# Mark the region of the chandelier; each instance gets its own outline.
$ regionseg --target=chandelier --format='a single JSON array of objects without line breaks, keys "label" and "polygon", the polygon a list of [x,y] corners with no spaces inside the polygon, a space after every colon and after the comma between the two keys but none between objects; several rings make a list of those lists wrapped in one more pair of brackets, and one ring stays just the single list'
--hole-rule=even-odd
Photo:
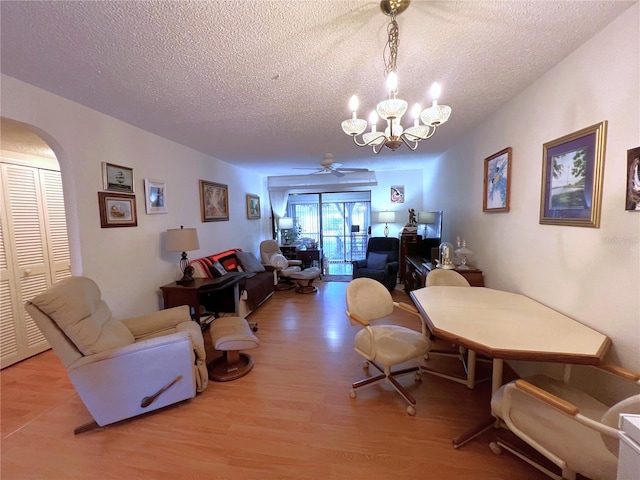
[{"label": "chandelier", "polygon": [[[438,126],[446,122],[451,114],[451,107],[444,105],[439,105],[440,86],[436,82],[431,86],[432,106],[421,111],[420,105],[416,103],[412,110],[414,121],[413,125],[405,130],[400,123],[401,118],[408,108],[407,102],[396,97],[398,92],[397,67],[396,63],[399,39],[399,31],[395,16],[403,12],[408,6],[411,0],[383,0],[379,5],[383,12],[392,18],[387,28],[388,39],[383,54],[385,65],[385,75],[387,83],[388,98],[379,103],[369,116],[372,131],[364,133],[367,127],[367,121],[356,117],[359,104],[357,96],[350,97],[349,107],[353,117],[342,122],[342,128],[344,132],[352,137],[355,144],[361,147],[371,146],[375,154],[380,153],[384,146],[394,151],[404,143],[412,150],[416,150],[420,141],[428,139],[434,135]],[[387,126],[384,132],[377,131],[377,122],[380,116],[387,121]],[[362,135],[361,141],[356,137]]]}]

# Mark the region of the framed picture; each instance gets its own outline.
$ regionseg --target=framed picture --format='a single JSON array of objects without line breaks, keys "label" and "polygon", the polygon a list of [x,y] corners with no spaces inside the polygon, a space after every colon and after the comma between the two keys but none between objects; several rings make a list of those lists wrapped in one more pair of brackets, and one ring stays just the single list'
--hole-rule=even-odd
[{"label": "framed picture", "polygon": [[219,221],[229,221],[228,185],[227,185],[200,180],[201,213],[203,222]]},{"label": "framed picture", "polygon": [[134,193],[134,184],[133,169],[113,164],[102,162],[103,178],[103,189],[109,191],[115,191],[125,193]]},{"label": "framed picture", "polygon": [[544,144],[543,157],[540,214],[540,224],[548,224],[599,228],[600,222],[607,121],[602,122]]},{"label": "framed picture", "polygon": [[626,210],[631,211],[636,211],[640,212],[640,146],[627,151],[627,180],[626,203]]},{"label": "framed picture", "polygon": [[162,214],[167,213],[166,198],[166,183],[146,178],[144,181],[145,195],[145,205],[147,214]]},{"label": "framed picture", "polygon": [[390,199],[391,203],[404,203],[405,192],[404,191],[404,186],[391,186],[390,189]]},{"label": "framed picture", "polygon": [[509,212],[510,190],[511,164],[512,148],[508,147],[485,159],[484,166],[483,212]]},{"label": "framed picture", "polygon": [[98,192],[101,228],[124,227],[132,227],[137,226],[136,203],[135,195],[122,194],[118,193]]},{"label": "framed picture", "polygon": [[246,196],[247,218],[250,219],[260,219],[261,217],[260,200],[259,196],[255,195],[247,194]]}]

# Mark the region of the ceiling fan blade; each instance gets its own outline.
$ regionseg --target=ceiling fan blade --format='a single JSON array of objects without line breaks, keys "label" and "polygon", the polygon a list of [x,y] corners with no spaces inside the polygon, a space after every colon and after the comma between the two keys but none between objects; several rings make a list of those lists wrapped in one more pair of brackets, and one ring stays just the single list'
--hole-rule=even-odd
[{"label": "ceiling fan blade", "polygon": [[366,168],[339,168],[338,171],[345,172],[367,172],[370,171]]},{"label": "ceiling fan blade", "polygon": [[332,169],[330,173],[338,177],[343,177],[346,175],[338,170]]},{"label": "ceiling fan blade", "polygon": [[292,167],[292,169],[296,169],[309,170],[318,170],[318,168],[316,167]]}]

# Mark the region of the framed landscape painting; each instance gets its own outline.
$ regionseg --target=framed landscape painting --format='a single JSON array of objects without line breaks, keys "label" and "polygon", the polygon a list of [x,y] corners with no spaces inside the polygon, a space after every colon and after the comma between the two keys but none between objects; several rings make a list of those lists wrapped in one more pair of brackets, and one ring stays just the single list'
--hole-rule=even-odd
[{"label": "framed landscape painting", "polygon": [[223,184],[200,180],[201,213],[203,222],[220,221],[229,221],[229,215],[228,186]]},{"label": "framed landscape painting", "polygon": [[136,203],[135,195],[105,192],[98,192],[99,202],[100,219],[102,228],[123,227],[130,227],[137,226]]},{"label": "framed landscape painting", "polygon": [[511,167],[511,160],[512,150],[510,146],[499,152],[485,159],[484,166],[483,212],[509,212]]},{"label": "framed landscape painting", "polygon": [[588,227],[599,228],[600,222],[607,122],[602,122],[544,144],[543,157],[540,214],[540,223],[545,224]]}]

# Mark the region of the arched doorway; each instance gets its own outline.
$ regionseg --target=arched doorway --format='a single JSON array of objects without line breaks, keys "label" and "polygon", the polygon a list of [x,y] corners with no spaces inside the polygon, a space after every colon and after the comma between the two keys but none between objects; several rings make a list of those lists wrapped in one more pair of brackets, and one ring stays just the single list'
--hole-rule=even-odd
[{"label": "arched doorway", "polygon": [[31,318],[23,308],[24,303],[57,281],[71,275],[69,247],[62,184],[59,164],[53,151],[43,139],[20,122],[1,118],[0,168],[0,347],[2,368],[29,357],[49,348],[48,344]]}]

